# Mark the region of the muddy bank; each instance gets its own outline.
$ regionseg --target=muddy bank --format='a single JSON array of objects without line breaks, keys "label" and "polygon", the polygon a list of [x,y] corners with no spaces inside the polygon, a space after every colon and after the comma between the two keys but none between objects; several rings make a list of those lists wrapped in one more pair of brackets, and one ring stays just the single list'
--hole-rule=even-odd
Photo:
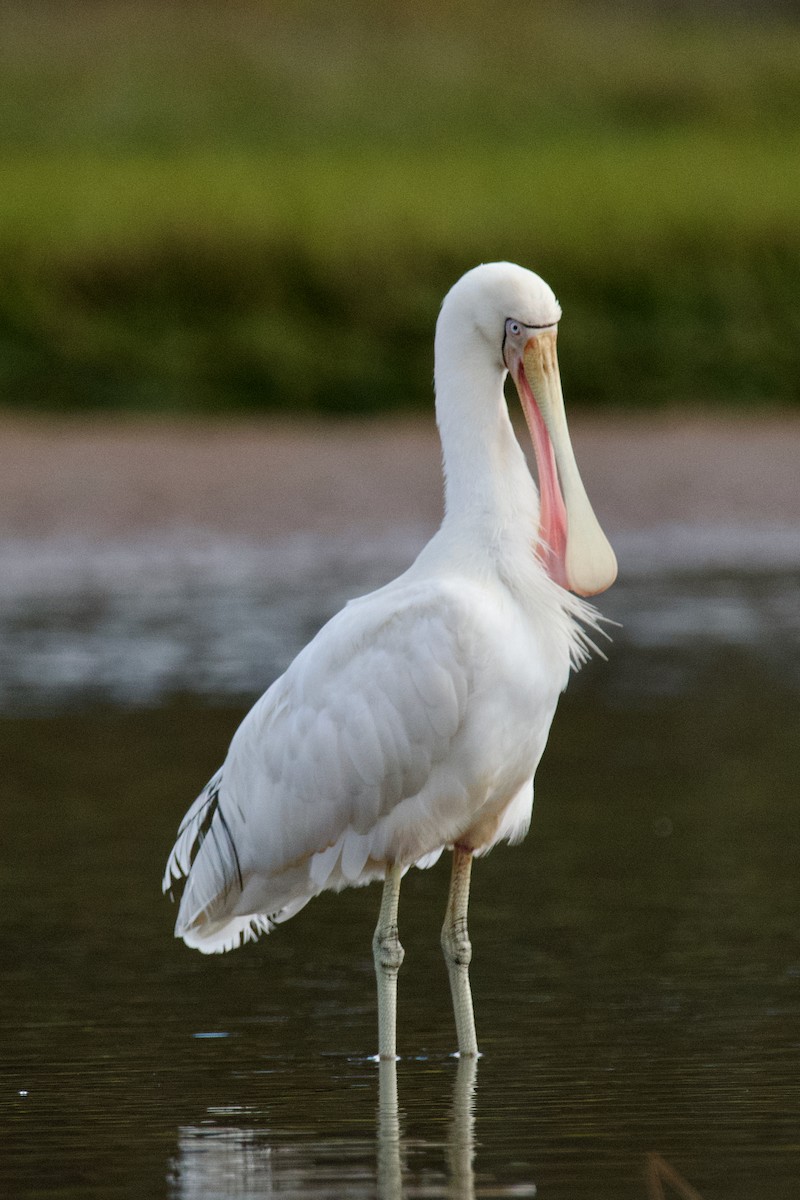
[{"label": "muddy bank", "polygon": [[[0,537],[110,539],[192,528],[212,534],[267,539],[303,530],[325,534],[353,528],[376,534],[394,525],[437,525],[441,511],[441,478],[438,440],[432,419],[330,424],[259,422],[178,423],[153,420],[35,420],[0,417]],[[665,524],[732,525],[791,524],[800,521],[800,416],[724,417],[718,416],[578,417],[572,419],[573,440],[589,494],[609,532],[643,529]]]}]

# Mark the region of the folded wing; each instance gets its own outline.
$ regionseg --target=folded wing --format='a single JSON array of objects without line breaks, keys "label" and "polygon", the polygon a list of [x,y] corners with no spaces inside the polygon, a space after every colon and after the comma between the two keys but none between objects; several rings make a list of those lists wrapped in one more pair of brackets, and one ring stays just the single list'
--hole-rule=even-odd
[{"label": "folded wing", "polygon": [[453,586],[428,581],[391,587],[352,603],[323,628],[249,713],[235,735],[225,763],[187,813],[165,871],[164,890],[183,890],[175,933],[205,952],[229,949],[289,918],[322,889],[364,883],[383,875],[387,861],[432,863],[463,819],[467,765],[452,753],[469,705],[481,638],[474,600],[467,606]]}]

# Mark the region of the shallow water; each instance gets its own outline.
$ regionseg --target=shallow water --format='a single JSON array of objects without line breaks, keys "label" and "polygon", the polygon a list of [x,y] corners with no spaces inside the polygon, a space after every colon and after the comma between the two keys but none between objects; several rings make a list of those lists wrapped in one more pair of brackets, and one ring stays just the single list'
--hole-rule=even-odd
[{"label": "shallow water", "polygon": [[319,560],[317,546],[274,548],[268,562],[208,547],[184,566],[129,547],[130,571],[74,553],[60,566],[31,559],[2,583],[3,679],[0,751],[4,848],[0,879],[2,1082],[0,1086],[0,1195],[32,1197],[537,1196],[546,1200],[654,1200],[653,1163],[664,1160],[705,1200],[796,1197],[800,1178],[800,943],[798,939],[799,575],[787,540],[781,552],[742,571],[724,554],[710,555],[679,573],[664,560],[642,567],[603,600],[604,611],[623,623],[607,653],[575,679],[561,705],[539,776],[533,830],[521,848],[501,848],[475,866],[471,907],[472,979],[482,1056],[475,1071],[456,1060],[447,979],[437,943],[449,876],[445,864],[405,879],[399,916],[406,957],[401,976],[397,1078],[370,1060],[376,1043],[371,938],[380,897],[376,888],[320,898],[268,939],[231,955],[206,960],[172,940],[170,906],[157,895],[160,871],[180,815],[219,761],[250,698],[344,595],[387,574],[406,547],[369,547]]}]

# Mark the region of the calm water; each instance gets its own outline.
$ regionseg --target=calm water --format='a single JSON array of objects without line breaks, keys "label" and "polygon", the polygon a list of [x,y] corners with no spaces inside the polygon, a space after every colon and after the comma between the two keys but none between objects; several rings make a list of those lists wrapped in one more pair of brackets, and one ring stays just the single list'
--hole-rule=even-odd
[{"label": "calm water", "polygon": [[408,544],[326,547],[300,540],[273,548],[201,546],[179,555],[168,546],[8,548],[0,595],[0,761],[2,765],[0,1195],[33,1197],[536,1196],[543,1200],[653,1200],[659,1193],[646,1175],[648,1156],[659,1155],[706,1200],[794,1199],[800,1191],[800,940],[798,935],[800,558],[792,534],[775,530],[769,554],[711,538],[692,562],[678,530],[660,558],[632,539],[623,552],[624,581],[602,604],[620,622],[608,658],[583,671],[562,703],[538,780],[533,829],[522,847],[498,850],[475,866],[471,909],[472,977],[482,1057],[475,1070],[451,1057],[455,1036],[438,940],[448,881],[447,866],[408,874],[401,897],[400,1063],[382,1074],[370,1059],[376,1046],[371,940],[380,894],[376,888],[319,899],[265,941],[228,956],[207,960],[172,940],[172,908],[157,894],[162,864],[185,806],[219,762],[246,704],[344,596],[387,576],[407,557]]}]

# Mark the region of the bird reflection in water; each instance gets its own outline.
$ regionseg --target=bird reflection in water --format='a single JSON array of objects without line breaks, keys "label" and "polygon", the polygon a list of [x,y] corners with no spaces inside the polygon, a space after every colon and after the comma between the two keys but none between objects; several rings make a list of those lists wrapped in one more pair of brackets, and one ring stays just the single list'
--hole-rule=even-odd
[{"label": "bird reflection in water", "polygon": [[[372,1152],[368,1144],[360,1139],[287,1142],[265,1130],[227,1126],[190,1126],[181,1128],[172,1173],[172,1196],[181,1200],[209,1200],[223,1196],[235,1200],[258,1200],[290,1192],[312,1197],[343,1195],[350,1197],[375,1196],[375,1173],[380,1200],[397,1200],[404,1195],[404,1185],[415,1191],[413,1177],[417,1172],[408,1166],[409,1153],[423,1147],[404,1138],[399,1104],[396,1061],[380,1061],[376,1140],[376,1168],[369,1168]],[[437,1188],[426,1171],[426,1194],[470,1200],[475,1194],[474,1156],[474,1114],[477,1059],[467,1057],[458,1061],[445,1149],[448,1179]],[[534,1184],[522,1190],[518,1182],[507,1190],[516,1197],[537,1195]],[[504,1195],[502,1187],[492,1194]]]},{"label": "bird reflection in water", "polygon": [[[448,1185],[443,1195],[470,1200],[474,1195],[474,1104],[477,1069],[477,1059],[471,1056],[459,1060],[454,1089],[445,1150],[448,1169]],[[377,1143],[377,1160],[378,1194],[381,1200],[395,1200],[403,1195],[403,1140],[401,1130],[396,1065],[395,1060],[382,1060],[379,1065],[380,1079]],[[517,1186],[512,1193],[516,1196],[522,1195]],[[532,1186],[529,1195],[534,1196],[537,1190]]]},{"label": "bird reflection in water", "polygon": [[[444,1150],[447,1169],[446,1181],[428,1160],[421,1170],[419,1164],[423,1150],[439,1149],[439,1143],[404,1136],[398,1093],[397,1066],[395,1059],[379,1062],[379,1092],[375,1140],[355,1137],[289,1141],[279,1133],[262,1128],[211,1125],[183,1127],[179,1132],[178,1150],[170,1172],[173,1200],[267,1200],[272,1196],[291,1194],[320,1199],[335,1196],[378,1197],[382,1200],[399,1200],[406,1194],[419,1194],[422,1181],[426,1197],[442,1196],[457,1200],[475,1200],[475,1100],[478,1060],[472,1056],[458,1061]],[[644,1179],[647,1200],[666,1200],[667,1193],[681,1200],[703,1200],[699,1192],[666,1160],[654,1152],[645,1156]],[[493,1181],[492,1196],[536,1197],[536,1184],[518,1180],[505,1186]]]}]

